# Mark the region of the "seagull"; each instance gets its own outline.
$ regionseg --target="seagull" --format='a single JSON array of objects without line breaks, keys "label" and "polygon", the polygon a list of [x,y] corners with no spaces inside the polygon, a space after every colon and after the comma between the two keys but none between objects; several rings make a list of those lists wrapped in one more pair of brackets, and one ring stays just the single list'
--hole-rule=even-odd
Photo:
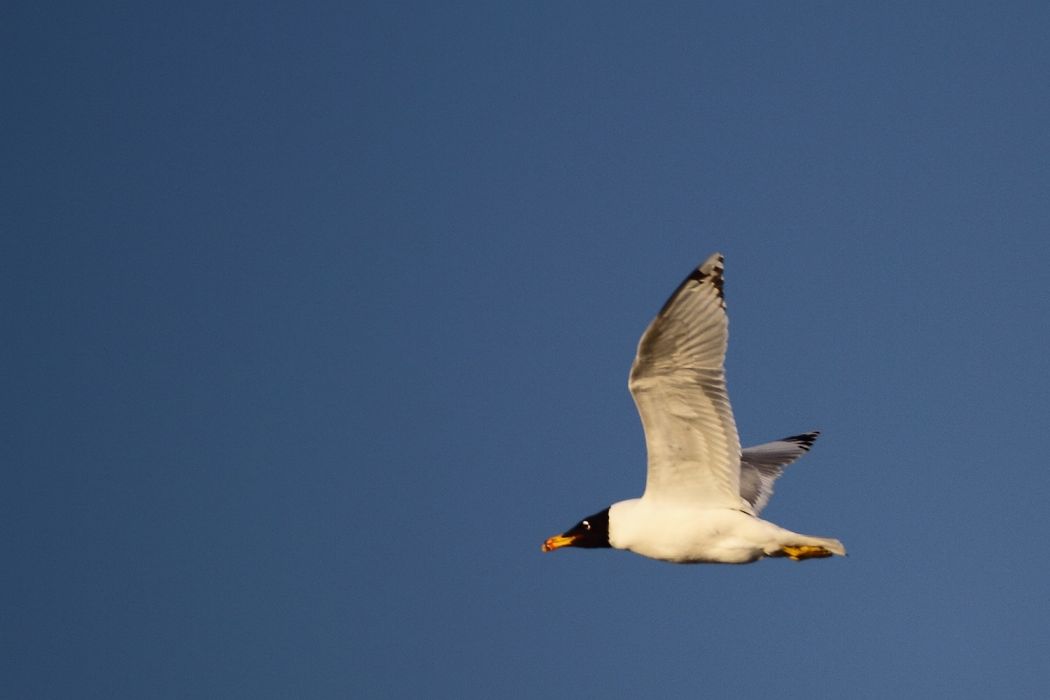
[{"label": "seagull", "polygon": [[795,561],[847,554],[843,544],[836,539],[799,534],[757,517],[771,497],[774,483],[786,466],[809,451],[820,432],[804,433],[742,450],[726,388],[724,365],[729,330],[723,290],[724,258],[717,252],[692,271],[672,294],[641,337],[629,377],[629,386],[644,428],[648,458],[646,487],[642,497],[621,501],[583,519],[564,533],[547,538],[541,549],[546,552],[566,547],[623,549],[650,558],[676,563],[750,563],[766,557],[787,557]]}]

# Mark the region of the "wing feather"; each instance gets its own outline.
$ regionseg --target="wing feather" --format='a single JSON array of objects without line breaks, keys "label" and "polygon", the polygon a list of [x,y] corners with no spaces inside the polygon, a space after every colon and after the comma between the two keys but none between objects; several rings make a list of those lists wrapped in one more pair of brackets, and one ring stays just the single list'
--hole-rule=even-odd
[{"label": "wing feather", "polygon": [[728,325],[723,292],[723,257],[716,253],[693,271],[678,287],[642,335],[630,373],[629,386],[641,418],[646,437],[648,464],[645,498],[686,500],[713,506],[750,509],[750,504],[740,497],[740,444],[725,384],[724,363],[728,337]]},{"label": "wing feather", "polygon": [[741,454],[740,487],[740,495],[750,503],[755,514],[760,513],[768,503],[773,493],[774,482],[782,473],[784,468],[808,452],[819,435],[819,430],[788,437],[775,441],[743,449]]}]

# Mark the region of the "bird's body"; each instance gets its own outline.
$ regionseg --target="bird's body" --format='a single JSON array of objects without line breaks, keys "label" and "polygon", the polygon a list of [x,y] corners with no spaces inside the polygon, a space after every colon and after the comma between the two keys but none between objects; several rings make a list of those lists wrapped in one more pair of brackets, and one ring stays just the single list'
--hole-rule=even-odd
[{"label": "bird's body", "polygon": [[791,556],[782,550],[785,545],[824,547],[830,552],[842,546],[822,538],[813,538],[788,531],[772,523],[739,510],[674,503],[664,503],[644,498],[620,501],[610,507],[609,543],[613,548],[628,550],[650,558],[677,563],[720,563],[741,564],[753,562],[765,556]]},{"label": "bird's body", "polygon": [[642,336],[630,374],[629,385],[645,429],[648,457],[647,489],[641,498],[622,501],[583,520],[564,534],[549,538],[542,547],[546,551],[571,546],[588,548],[609,547],[628,550],[647,557],[678,563],[749,563],[764,557],[788,557],[796,560],[846,554],[839,540],[798,534],[757,517],[771,496],[773,483],[785,466],[807,452],[819,433],[808,433],[741,450],[726,387],[723,367],[729,329],[723,294],[723,258],[716,253],[692,272],[673,293]]}]

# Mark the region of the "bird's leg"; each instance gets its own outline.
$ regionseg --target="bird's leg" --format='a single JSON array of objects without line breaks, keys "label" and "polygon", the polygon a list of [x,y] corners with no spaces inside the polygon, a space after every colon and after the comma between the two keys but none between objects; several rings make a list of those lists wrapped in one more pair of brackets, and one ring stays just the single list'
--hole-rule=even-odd
[{"label": "bird's leg", "polygon": [[830,557],[834,554],[827,549],[821,546],[809,545],[785,545],[781,547],[780,555],[786,555],[791,559],[797,561],[812,558],[823,558]]}]

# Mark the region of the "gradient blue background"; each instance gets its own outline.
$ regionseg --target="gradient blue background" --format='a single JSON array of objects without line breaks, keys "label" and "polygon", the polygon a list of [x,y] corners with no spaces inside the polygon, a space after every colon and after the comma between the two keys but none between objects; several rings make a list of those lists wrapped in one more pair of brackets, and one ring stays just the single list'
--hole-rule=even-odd
[{"label": "gradient blue background", "polygon": [[[1045,3],[353,3],[13,3],[0,12],[3,102],[2,375],[3,698],[1042,697],[1050,683],[1047,433],[1050,428],[1050,12]],[[625,380],[639,333],[690,267],[717,249],[727,256],[731,392],[745,445],[819,427],[824,437],[782,480],[767,517],[794,529],[842,538],[849,559],[730,567],[668,565],[613,551],[539,552],[543,538],[644,487],[644,443]]]}]

